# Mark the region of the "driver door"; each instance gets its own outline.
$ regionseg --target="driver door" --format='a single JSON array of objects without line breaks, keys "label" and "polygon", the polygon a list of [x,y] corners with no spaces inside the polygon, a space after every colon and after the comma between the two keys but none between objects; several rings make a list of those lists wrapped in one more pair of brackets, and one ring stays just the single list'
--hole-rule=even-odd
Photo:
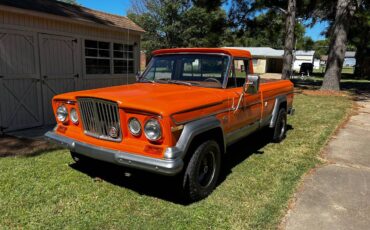
[{"label": "driver door", "polygon": [[234,59],[233,62],[231,74],[228,80],[227,89],[229,93],[229,103],[231,108],[232,108],[229,114],[228,124],[226,128],[229,134],[227,138],[231,142],[235,141],[240,138],[255,130],[258,126],[261,116],[261,101],[260,92],[247,91],[243,96],[243,87],[245,82],[246,82],[249,71],[249,64],[250,60],[246,59]]}]

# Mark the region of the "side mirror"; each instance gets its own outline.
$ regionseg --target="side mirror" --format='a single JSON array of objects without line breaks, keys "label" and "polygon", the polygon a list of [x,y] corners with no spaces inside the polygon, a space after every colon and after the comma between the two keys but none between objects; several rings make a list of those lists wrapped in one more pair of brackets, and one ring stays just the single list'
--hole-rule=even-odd
[{"label": "side mirror", "polygon": [[136,81],[139,81],[141,79],[141,75],[142,75],[141,71],[139,71],[137,72],[135,78],[136,76]]},{"label": "side mirror", "polygon": [[259,91],[260,77],[261,76],[255,75],[248,75],[247,77],[247,81],[244,85],[244,92],[251,94],[254,94],[258,92]]}]

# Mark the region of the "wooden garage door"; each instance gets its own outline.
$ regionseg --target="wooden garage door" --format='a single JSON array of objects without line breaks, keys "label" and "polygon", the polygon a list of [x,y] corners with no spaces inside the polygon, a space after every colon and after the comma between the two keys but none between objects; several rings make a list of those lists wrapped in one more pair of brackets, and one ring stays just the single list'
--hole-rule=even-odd
[{"label": "wooden garage door", "polygon": [[51,105],[52,96],[58,94],[77,90],[78,75],[77,58],[78,56],[77,41],[74,37],[54,36],[56,35],[39,34],[40,57],[42,85],[44,113],[44,124],[47,125],[55,123],[55,120]]},{"label": "wooden garage door", "polygon": [[33,127],[42,125],[42,105],[41,94],[40,77],[38,65],[38,59],[37,38],[35,34],[25,32],[21,31],[5,30],[0,29],[0,126],[5,127],[5,131],[10,131],[20,129]]}]

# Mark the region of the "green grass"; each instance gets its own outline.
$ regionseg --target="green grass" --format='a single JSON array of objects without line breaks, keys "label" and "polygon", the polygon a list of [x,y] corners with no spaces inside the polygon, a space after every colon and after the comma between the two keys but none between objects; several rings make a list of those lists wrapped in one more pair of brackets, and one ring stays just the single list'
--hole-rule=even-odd
[{"label": "green grass", "polygon": [[264,131],[251,136],[231,147],[225,160],[223,177],[219,186],[209,197],[202,201],[193,204],[183,205],[176,202],[176,196],[171,190],[166,178],[144,174],[127,178],[123,176],[123,171],[100,166],[95,169],[76,169],[67,150],[61,150],[30,158],[0,158],[0,228],[53,229],[202,229],[210,228],[223,229],[273,229],[277,227],[303,174],[319,163],[318,156],[324,144],[349,111],[351,106],[351,101],[343,97],[335,97],[298,95],[295,99],[296,115],[289,119],[290,129],[286,140],[280,144],[267,143]]}]

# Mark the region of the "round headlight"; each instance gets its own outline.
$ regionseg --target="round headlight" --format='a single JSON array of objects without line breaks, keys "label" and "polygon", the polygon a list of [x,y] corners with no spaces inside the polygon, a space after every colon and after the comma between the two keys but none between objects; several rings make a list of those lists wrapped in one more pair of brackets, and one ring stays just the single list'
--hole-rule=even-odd
[{"label": "round headlight", "polygon": [[144,132],[146,137],[151,141],[155,141],[159,140],[162,136],[161,126],[160,125],[158,121],[159,120],[153,119],[149,119],[146,123],[144,127]]},{"label": "round headlight", "polygon": [[141,124],[138,119],[134,118],[130,118],[128,123],[128,127],[129,129],[131,134],[135,136],[139,136],[141,133]]},{"label": "round headlight", "polygon": [[66,121],[68,116],[68,112],[67,108],[63,105],[62,105],[58,107],[56,113],[57,118],[60,122],[64,122]]},{"label": "round headlight", "polygon": [[77,109],[72,108],[70,112],[70,117],[71,121],[75,124],[78,124],[79,120],[78,114],[76,110]]}]

